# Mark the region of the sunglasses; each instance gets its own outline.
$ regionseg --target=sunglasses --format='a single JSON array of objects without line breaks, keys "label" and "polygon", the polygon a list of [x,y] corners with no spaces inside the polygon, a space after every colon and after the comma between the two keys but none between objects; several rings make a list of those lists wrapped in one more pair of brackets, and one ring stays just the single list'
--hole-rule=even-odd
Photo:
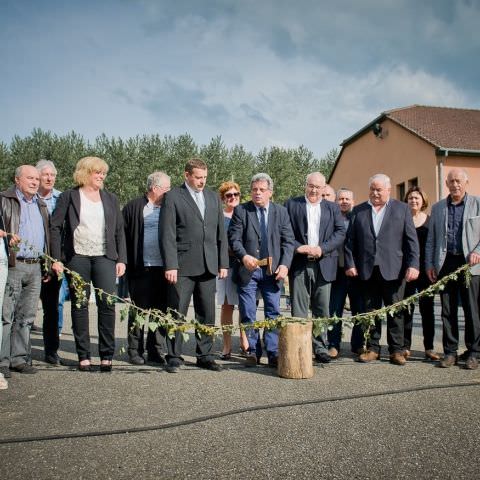
[{"label": "sunglasses", "polygon": [[225,198],[230,199],[234,197],[239,197],[240,195],[239,191],[234,193],[227,193],[225,194]]}]

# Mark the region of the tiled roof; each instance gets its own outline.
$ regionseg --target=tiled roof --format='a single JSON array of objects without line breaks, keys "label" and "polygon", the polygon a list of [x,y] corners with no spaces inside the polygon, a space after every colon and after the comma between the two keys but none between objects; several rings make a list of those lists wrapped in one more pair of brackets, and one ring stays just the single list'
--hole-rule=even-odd
[{"label": "tiled roof", "polygon": [[389,118],[411,131],[435,146],[455,150],[471,150],[480,151],[480,110],[413,105],[413,106],[387,111],[382,116]]}]

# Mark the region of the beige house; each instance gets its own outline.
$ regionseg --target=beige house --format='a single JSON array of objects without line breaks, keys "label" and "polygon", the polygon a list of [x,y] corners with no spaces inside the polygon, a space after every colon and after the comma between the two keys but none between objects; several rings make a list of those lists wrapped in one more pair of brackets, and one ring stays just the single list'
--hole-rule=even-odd
[{"label": "beige house", "polygon": [[418,185],[426,192],[431,204],[446,196],[448,192],[445,186],[445,179],[449,170],[455,167],[465,168],[469,176],[469,186],[467,190],[473,194],[480,195],[480,110],[434,107],[415,105],[385,112],[347,139],[342,142],[340,153],[329,179],[333,188],[347,187],[354,192],[356,203],[366,200],[368,196],[368,180],[374,173],[383,173],[388,175],[392,182],[392,197],[402,200],[409,186]]}]

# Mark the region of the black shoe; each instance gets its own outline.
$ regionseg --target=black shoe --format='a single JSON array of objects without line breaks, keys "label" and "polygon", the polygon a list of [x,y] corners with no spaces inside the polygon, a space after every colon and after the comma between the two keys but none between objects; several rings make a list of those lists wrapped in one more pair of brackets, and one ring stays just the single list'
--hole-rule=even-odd
[{"label": "black shoe", "polygon": [[316,353],[315,356],[315,360],[319,363],[330,363],[331,359],[328,353]]},{"label": "black shoe", "polygon": [[61,363],[60,359],[58,355],[59,354],[53,353],[55,354],[45,354],[44,359],[45,362],[52,365],[57,366],[59,366]]},{"label": "black shoe", "polygon": [[9,368],[4,366],[0,367],[0,373],[6,378],[11,378],[12,376]]},{"label": "black shoe", "polygon": [[215,362],[214,360],[205,360],[197,359],[197,367],[213,371],[219,371],[223,370],[223,367]]},{"label": "black shoe", "polygon": [[112,370],[112,363],[108,363],[110,364],[100,364],[100,372],[104,372],[104,373],[113,371]]},{"label": "black shoe", "polygon": [[463,353],[458,356],[458,359],[462,361],[466,361],[470,356],[470,352],[467,350],[466,349]]},{"label": "black shoe", "polygon": [[79,363],[78,368],[79,371],[84,372],[92,372],[93,370],[93,368],[91,364],[89,364],[83,365]]},{"label": "black shoe", "polygon": [[182,364],[181,360],[177,359],[178,358],[174,358],[168,360],[165,366],[165,370],[169,373],[176,373],[180,370],[179,369]]},{"label": "black shoe", "polygon": [[129,356],[129,363],[133,365],[144,365],[145,363],[145,361],[143,357],[137,354],[135,355],[133,355]]},{"label": "black shoe", "polygon": [[164,365],[167,363],[165,359],[161,355],[157,354],[148,354],[148,363],[154,363],[160,365]]},{"label": "black shoe", "polygon": [[27,363],[24,363],[24,364],[14,367],[11,368],[11,370],[17,372],[17,373],[28,374],[35,374],[39,371],[38,370]]},{"label": "black shoe", "polygon": [[278,357],[273,357],[273,356],[268,359],[268,367],[273,368],[277,368],[278,366]]}]

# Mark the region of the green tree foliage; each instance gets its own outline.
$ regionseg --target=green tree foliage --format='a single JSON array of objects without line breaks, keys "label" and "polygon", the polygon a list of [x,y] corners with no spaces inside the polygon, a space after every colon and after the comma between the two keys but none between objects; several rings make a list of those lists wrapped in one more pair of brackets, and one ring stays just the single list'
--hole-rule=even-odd
[{"label": "green tree foliage", "polygon": [[274,197],[277,202],[282,202],[291,196],[302,194],[306,175],[313,171],[321,171],[327,178],[339,153],[334,148],[324,158],[316,159],[311,151],[303,146],[296,148],[285,148],[277,147],[263,148],[256,156],[239,145],[228,148],[220,136],[212,138],[209,144],[198,146],[190,135],[171,136],[147,135],[132,137],[125,140],[120,138],[110,138],[105,135],[99,135],[92,144],[74,132],[61,136],[35,128],[30,135],[24,138],[15,135],[9,146],[0,141],[0,189],[3,190],[12,184],[16,167],[22,164],[34,164],[40,159],[45,158],[54,162],[58,170],[56,188],[64,190],[73,186],[73,174],[77,160],[88,155],[95,155],[105,159],[110,168],[106,181],[106,188],[118,196],[122,205],[145,191],[146,177],[155,170],[162,170],[171,176],[172,185],[180,185],[184,177],[184,166],[187,160],[193,157],[201,157],[209,166],[208,179],[209,187],[216,190],[223,181],[232,180],[240,185],[244,201],[249,198],[250,182],[253,173],[266,172],[274,179]]}]

